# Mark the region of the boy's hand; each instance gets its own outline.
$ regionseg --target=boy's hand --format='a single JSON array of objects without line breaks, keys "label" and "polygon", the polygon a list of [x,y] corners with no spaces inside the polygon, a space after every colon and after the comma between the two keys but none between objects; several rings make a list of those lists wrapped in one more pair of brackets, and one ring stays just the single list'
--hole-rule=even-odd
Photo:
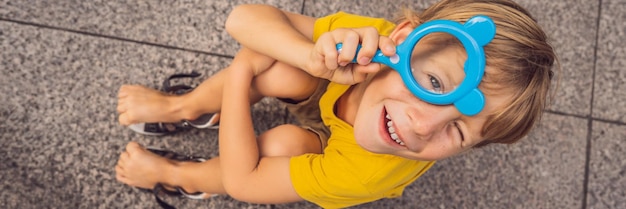
[{"label": "boy's hand", "polygon": [[[311,52],[309,62],[306,71],[314,76],[327,79],[342,84],[354,84],[365,80],[367,73],[371,73],[378,72],[381,67],[379,63],[371,63],[371,59],[379,47],[385,56],[391,56],[395,54],[395,43],[387,37],[379,35],[378,31],[372,27],[365,27],[363,28],[341,28],[326,33],[320,36]],[[356,48],[361,43],[361,48],[356,59],[358,63],[351,63],[357,53]],[[336,45],[341,42],[343,46],[340,54],[337,50]]]}]

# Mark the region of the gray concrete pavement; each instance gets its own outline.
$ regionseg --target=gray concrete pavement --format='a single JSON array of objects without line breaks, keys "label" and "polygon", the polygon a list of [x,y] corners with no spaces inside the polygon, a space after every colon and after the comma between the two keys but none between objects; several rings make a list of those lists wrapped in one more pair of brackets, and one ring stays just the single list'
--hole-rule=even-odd
[{"label": "gray concrete pavement", "polygon": [[[167,148],[179,152],[205,156],[217,156],[217,130],[195,130],[187,133],[163,137],[140,136],[117,124],[116,93],[121,84],[140,84],[157,88],[168,74],[198,70],[206,78],[228,64],[239,46],[226,33],[223,26],[228,13],[235,5],[245,3],[267,3],[291,11],[319,17],[341,10],[358,14],[389,18],[404,5],[417,9],[424,8],[436,0],[361,0],[332,1],[328,0],[238,0],[84,1],[72,0],[42,1],[26,0],[18,1],[0,0],[0,152],[0,208],[157,208],[151,195],[115,181],[114,168],[118,155],[128,141]],[[552,1],[518,0],[520,4],[529,9],[547,32],[560,57],[562,68],[558,90],[552,105],[537,128],[519,144],[490,146],[440,162],[406,190],[402,197],[362,205],[355,208],[626,208],[626,109],[626,0],[580,0]],[[243,204],[224,195],[208,200],[170,200],[181,208],[316,208],[312,203],[299,203],[280,205]],[[254,106],[253,114],[259,132],[291,120],[282,106],[272,99],[267,99]]]}]

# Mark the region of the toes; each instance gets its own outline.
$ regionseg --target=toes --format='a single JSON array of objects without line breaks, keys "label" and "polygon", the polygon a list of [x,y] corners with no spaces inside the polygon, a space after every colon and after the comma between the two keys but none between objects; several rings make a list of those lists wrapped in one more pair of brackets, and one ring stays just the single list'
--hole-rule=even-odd
[{"label": "toes", "polygon": [[119,173],[117,173],[116,176],[116,180],[125,184],[131,185],[129,183],[129,179],[127,178],[123,175]]},{"label": "toes", "polygon": [[115,166],[116,178],[116,180],[121,182],[126,183],[127,181],[127,180],[124,175],[124,171],[123,167],[118,164],[119,165]]},{"label": "toes", "polygon": [[128,126],[132,124],[138,123],[137,122],[137,120],[132,120],[133,116],[128,112],[127,112],[120,114],[118,117],[118,121],[121,125]]},{"label": "toes", "polygon": [[115,166],[116,177],[118,180],[122,177],[124,177],[123,173],[124,169],[118,164],[119,165]]},{"label": "toes", "polygon": [[128,96],[128,92],[131,87],[130,85],[122,85],[118,91],[118,98],[123,98],[127,96]]},{"label": "toes", "polygon": [[143,150],[143,147],[139,144],[136,142],[129,142],[126,147],[126,151],[129,155],[133,155],[133,153],[139,152]]},{"label": "toes", "polygon": [[128,152],[125,151],[121,153],[118,161],[117,165],[122,166],[123,166],[126,161],[127,161],[130,156],[129,156]]},{"label": "toes", "polygon": [[127,104],[126,106],[125,100],[118,100],[117,108],[117,112],[119,113],[123,113],[126,112],[127,108]]},{"label": "toes", "polygon": [[120,116],[119,114],[118,121],[121,125],[123,125],[127,126],[131,124],[128,120],[127,115],[128,114],[121,114]]}]

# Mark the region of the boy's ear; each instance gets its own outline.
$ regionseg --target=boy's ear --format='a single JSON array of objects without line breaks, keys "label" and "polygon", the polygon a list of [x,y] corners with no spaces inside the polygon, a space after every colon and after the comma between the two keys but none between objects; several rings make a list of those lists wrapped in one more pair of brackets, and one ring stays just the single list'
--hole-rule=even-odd
[{"label": "boy's ear", "polygon": [[403,42],[406,38],[414,29],[410,21],[406,20],[397,25],[391,33],[390,32],[389,38],[393,40],[397,45]]}]

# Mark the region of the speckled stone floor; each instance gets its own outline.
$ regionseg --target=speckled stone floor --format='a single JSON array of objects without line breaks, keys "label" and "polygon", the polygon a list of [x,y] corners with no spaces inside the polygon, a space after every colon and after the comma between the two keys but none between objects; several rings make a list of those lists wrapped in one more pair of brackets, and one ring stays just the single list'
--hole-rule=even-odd
[{"label": "speckled stone floor", "polygon": [[[0,0],[0,208],[157,208],[151,195],[114,181],[114,166],[118,155],[126,143],[132,140],[185,153],[207,156],[217,156],[216,130],[205,130],[164,137],[141,136],[117,124],[116,105],[116,91],[122,83],[142,84],[156,88],[168,74],[195,70],[207,77],[229,63],[239,46],[225,33],[223,26],[228,13],[235,5],[245,3],[267,3],[291,11],[319,17],[341,10],[359,14],[390,18],[392,13],[405,5],[417,9],[424,8],[436,0],[348,0],[342,1],[320,0],[226,0],[92,1],[66,0],[46,1],[24,0],[16,1]],[[626,208],[626,40],[626,0],[581,0],[557,1],[517,0],[533,13],[552,39],[560,57],[563,70],[556,98],[540,125],[521,143],[511,146],[492,146],[440,162],[416,182],[408,187],[402,197],[362,205],[355,208]],[[312,204],[261,205],[244,203],[223,196],[207,200],[170,200],[181,208],[317,208]],[[276,101],[268,99],[254,106],[253,113],[259,132],[291,120],[286,111]]]}]

